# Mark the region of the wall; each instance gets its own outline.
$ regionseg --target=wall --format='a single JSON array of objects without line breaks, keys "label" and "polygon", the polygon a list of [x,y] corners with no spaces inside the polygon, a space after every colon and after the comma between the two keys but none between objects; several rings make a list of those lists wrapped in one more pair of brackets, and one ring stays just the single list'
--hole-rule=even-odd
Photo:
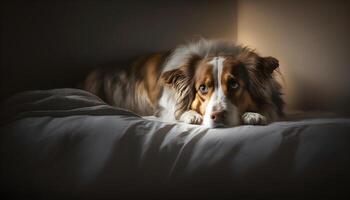
[{"label": "wall", "polygon": [[130,0],[126,1],[112,1],[108,0],[100,1],[56,1],[58,2],[37,1],[10,1],[1,5],[1,89],[1,99],[15,92],[30,89],[42,89],[58,87],[71,87],[90,69],[94,67],[119,62],[141,54],[172,48],[179,44],[199,37],[235,39],[236,35],[236,1],[223,0],[215,1],[200,1],[202,2],[180,0],[174,1],[157,1],[153,0],[143,1]]},{"label": "wall", "polygon": [[349,61],[350,53],[349,49],[350,45],[350,11],[350,5],[349,1],[320,1],[312,0],[304,1],[266,0],[262,1],[258,0],[240,0],[238,4],[238,41],[255,48],[264,55],[270,55],[274,56],[280,60],[280,67],[285,79],[286,85],[286,99],[290,108],[305,109],[327,110],[345,113],[350,113],[350,106],[348,106],[350,99],[350,68]]},{"label": "wall", "polygon": [[286,99],[290,108],[304,109],[331,110],[350,113],[350,106],[346,106],[350,99],[350,68],[347,62],[349,56],[350,36],[349,22],[350,10],[349,1],[322,1],[310,0],[306,1],[266,0],[242,0],[237,2],[227,0],[198,2],[194,1],[141,1],[131,0],[122,2],[106,0],[102,1],[93,1],[51,2],[37,1],[10,1],[1,5],[1,54],[0,81],[1,99],[15,92],[30,89],[43,89],[59,87],[72,87],[93,67],[120,62],[140,54],[172,48],[177,45],[200,36],[214,38],[237,39],[241,43],[251,46],[264,55],[273,55],[281,61],[281,70],[284,75]]}]

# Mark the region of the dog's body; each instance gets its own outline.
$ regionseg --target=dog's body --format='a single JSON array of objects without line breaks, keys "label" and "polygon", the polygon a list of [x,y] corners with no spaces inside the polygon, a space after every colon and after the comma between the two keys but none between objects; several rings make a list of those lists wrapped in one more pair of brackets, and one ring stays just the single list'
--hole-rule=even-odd
[{"label": "dog's body", "polygon": [[241,124],[265,124],[276,120],[283,115],[283,101],[281,97],[280,86],[273,76],[273,72],[278,66],[278,61],[271,57],[261,57],[249,49],[226,42],[201,40],[200,41],[176,48],[172,53],[160,53],[138,59],[127,69],[115,69],[111,70],[99,69],[95,70],[89,74],[84,83],[84,89],[98,95],[111,105],[129,109],[140,115],[156,115],[167,121],[181,121],[194,124],[202,124],[209,127],[228,126],[233,126]]}]

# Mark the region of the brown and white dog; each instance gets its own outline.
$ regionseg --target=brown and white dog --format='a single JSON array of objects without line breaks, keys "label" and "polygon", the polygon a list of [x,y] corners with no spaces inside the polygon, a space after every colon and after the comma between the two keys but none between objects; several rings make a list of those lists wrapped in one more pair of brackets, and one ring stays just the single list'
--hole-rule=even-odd
[{"label": "brown and white dog", "polygon": [[83,84],[85,89],[99,96],[111,105],[129,109],[140,115],[156,115],[166,121],[180,121],[193,124],[201,124],[208,127],[217,127],[234,126],[242,124],[261,125],[269,123],[276,120],[283,115],[283,101],[281,97],[280,86],[273,76],[274,70],[279,66],[278,60],[272,57],[261,57],[251,49],[223,41],[201,40],[179,47],[170,53],[160,53],[138,59],[128,69],[97,69],[90,73]]}]

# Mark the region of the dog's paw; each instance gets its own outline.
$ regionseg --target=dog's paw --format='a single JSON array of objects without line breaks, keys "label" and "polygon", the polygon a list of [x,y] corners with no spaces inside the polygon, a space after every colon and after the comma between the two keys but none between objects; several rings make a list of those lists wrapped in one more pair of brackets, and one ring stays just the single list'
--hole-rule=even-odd
[{"label": "dog's paw", "polygon": [[266,117],[258,113],[251,112],[247,112],[243,114],[242,117],[243,124],[248,125],[265,125],[267,124],[267,120]]},{"label": "dog's paw", "polygon": [[194,111],[190,110],[185,112],[181,115],[180,120],[180,121],[191,124],[201,124],[203,119],[201,115]]}]

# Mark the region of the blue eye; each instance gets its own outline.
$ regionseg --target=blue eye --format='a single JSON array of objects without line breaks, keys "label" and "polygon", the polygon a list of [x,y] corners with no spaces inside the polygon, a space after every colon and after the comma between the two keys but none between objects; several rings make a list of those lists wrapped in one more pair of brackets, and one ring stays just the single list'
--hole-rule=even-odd
[{"label": "blue eye", "polygon": [[231,89],[235,89],[234,90],[239,88],[239,83],[234,79],[229,79],[228,81],[228,85]]},{"label": "blue eye", "polygon": [[202,84],[201,86],[200,84],[199,91],[203,94],[207,94],[208,92],[208,87],[206,85]]}]

